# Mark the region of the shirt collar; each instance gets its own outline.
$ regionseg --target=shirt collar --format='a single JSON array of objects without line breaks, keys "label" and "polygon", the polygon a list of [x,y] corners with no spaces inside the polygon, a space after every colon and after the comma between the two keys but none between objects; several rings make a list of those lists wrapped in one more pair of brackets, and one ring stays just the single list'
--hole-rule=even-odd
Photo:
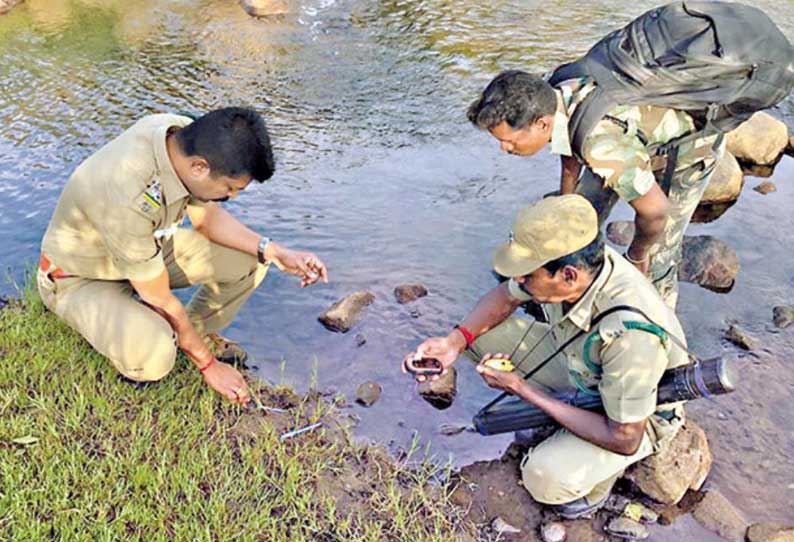
[{"label": "shirt collar", "polygon": [[604,264],[597,276],[580,299],[573,305],[563,317],[563,319],[568,319],[575,325],[584,331],[588,331],[590,327],[590,323],[593,315],[595,299],[604,287],[611,276],[614,268],[614,251],[608,247],[605,247],[604,254]]},{"label": "shirt collar", "polygon": [[572,150],[570,142],[569,129],[569,118],[564,97],[564,91],[554,89],[557,100],[557,107],[554,116],[554,122],[552,130],[550,151],[555,154],[566,156],[572,156]]},{"label": "shirt collar", "polygon": [[166,138],[172,126],[158,126],[153,132],[152,141],[157,167],[157,174],[159,177],[166,204],[170,205],[181,199],[191,196],[177,175],[174,169],[168,154],[166,143]]}]

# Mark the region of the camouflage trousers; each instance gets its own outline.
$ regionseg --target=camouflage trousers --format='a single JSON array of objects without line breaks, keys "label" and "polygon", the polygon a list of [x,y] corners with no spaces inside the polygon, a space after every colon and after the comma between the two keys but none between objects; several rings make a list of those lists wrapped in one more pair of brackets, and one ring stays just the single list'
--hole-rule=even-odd
[{"label": "camouflage trousers", "polygon": [[[667,196],[670,204],[670,209],[663,232],[649,251],[650,261],[649,278],[667,305],[675,309],[678,297],[678,276],[677,267],[681,259],[684,233],[705,190],[715,169],[717,162],[722,156],[726,144],[722,140],[710,155],[692,165],[675,171],[672,178]],[[605,186],[603,180],[586,167],[576,187],[576,192],[587,198],[598,212],[599,224],[602,228],[619,198],[615,191]],[[664,169],[654,172],[657,182],[661,183]],[[713,144],[716,138],[710,138]]]}]

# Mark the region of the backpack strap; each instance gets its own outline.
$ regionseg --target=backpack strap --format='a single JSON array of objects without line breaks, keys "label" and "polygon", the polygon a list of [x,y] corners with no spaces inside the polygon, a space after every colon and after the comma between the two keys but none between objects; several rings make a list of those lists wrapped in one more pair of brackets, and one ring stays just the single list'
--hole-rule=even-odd
[{"label": "backpack strap", "polygon": [[[591,319],[591,328],[595,327],[607,316],[616,312],[623,311],[627,311],[637,313],[662,332],[675,344],[687,352],[690,358],[697,359],[682,342],[682,341],[657,324],[640,309],[629,305],[616,305],[600,313]],[[528,380],[571,344],[585,334],[586,330],[579,330],[576,334],[567,340],[550,355],[524,376],[524,380]],[[483,413],[506,398],[510,396],[507,392],[503,392],[498,396],[483,407],[479,413]]]}]

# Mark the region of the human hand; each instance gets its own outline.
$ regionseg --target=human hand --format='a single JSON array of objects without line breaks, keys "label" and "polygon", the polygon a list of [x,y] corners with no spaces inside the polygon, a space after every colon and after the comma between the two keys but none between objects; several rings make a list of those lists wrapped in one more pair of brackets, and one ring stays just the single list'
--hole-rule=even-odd
[{"label": "human hand", "polygon": [[489,367],[486,363],[491,360],[497,361],[509,360],[508,356],[504,354],[493,354],[487,353],[481,359],[476,369],[488,386],[492,388],[501,390],[515,395],[524,383],[523,379],[516,371],[504,371]]},{"label": "human hand", "polygon": [[225,397],[233,403],[244,404],[251,400],[250,393],[246,383],[241,373],[235,368],[228,364],[216,361],[209,366],[203,373],[204,380],[208,386]]},{"label": "human hand", "polygon": [[[407,373],[405,365],[408,360],[418,360],[424,358],[432,358],[438,360],[441,364],[443,368],[442,375],[446,373],[447,369],[452,366],[460,354],[465,348],[465,338],[462,338],[459,332],[454,332],[445,337],[432,337],[426,340],[418,346],[416,350],[405,357],[403,361],[402,368],[403,372]],[[422,382],[429,378],[434,380],[439,378],[440,375],[435,375],[429,376],[419,374],[414,376],[417,381]],[[460,340],[456,337],[460,335]]]},{"label": "human hand", "polygon": [[301,288],[314,284],[320,280],[327,284],[328,282],[328,273],[325,264],[314,254],[310,252],[292,250],[272,242],[267,246],[273,245],[272,250],[268,250],[271,254],[267,255],[267,259],[271,261],[282,271],[299,276],[301,280],[300,285]]}]

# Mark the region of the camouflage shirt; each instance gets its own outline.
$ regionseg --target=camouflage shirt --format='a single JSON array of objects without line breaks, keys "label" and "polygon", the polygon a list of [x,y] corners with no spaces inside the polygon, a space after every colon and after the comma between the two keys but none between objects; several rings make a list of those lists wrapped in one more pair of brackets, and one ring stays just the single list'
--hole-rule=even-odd
[{"label": "camouflage shirt", "polygon": [[[695,126],[692,117],[685,112],[658,106],[618,106],[608,114],[625,122],[627,129],[610,120],[602,119],[584,140],[582,154],[585,162],[604,182],[605,186],[611,188],[624,200],[630,201],[647,193],[663,172],[665,161],[653,160],[647,147],[637,135],[640,130],[647,139],[648,145],[665,143],[693,130]],[[568,156],[572,155],[568,129],[569,120],[576,108],[595,87],[595,83],[584,78],[566,81],[557,89],[558,103],[552,135],[551,148],[552,153]],[[711,150],[717,135],[685,143],[679,149],[676,171],[681,171],[711,156]]]}]

